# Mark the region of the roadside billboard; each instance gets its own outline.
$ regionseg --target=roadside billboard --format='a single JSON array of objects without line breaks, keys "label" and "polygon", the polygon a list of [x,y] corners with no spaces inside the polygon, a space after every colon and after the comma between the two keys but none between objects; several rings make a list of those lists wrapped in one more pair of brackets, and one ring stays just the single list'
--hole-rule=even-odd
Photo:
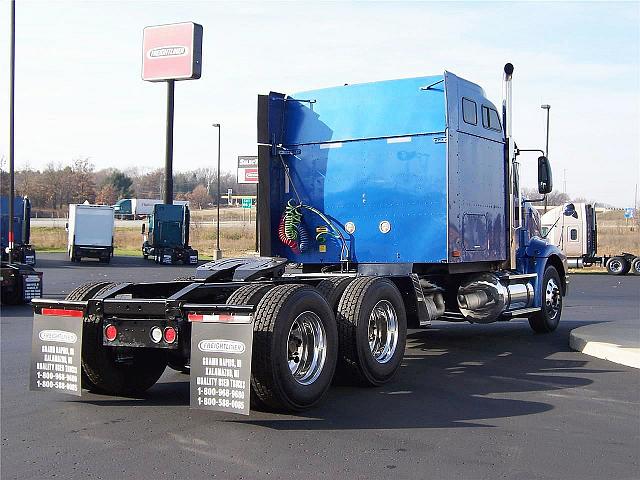
[{"label": "roadside billboard", "polygon": [[159,82],[157,81],[198,79],[201,75],[202,40],[203,30],[201,25],[191,22],[145,27],[143,31],[143,46],[142,79],[146,81]]},{"label": "roadside billboard", "polygon": [[258,184],[258,156],[238,156],[237,179],[238,184]]}]

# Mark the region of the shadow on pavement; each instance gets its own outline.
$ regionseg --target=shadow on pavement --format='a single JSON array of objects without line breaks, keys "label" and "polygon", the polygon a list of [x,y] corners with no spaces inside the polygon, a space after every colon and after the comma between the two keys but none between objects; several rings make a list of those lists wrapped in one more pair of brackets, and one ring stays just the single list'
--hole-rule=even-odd
[{"label": "shadow on pavement", "polygon": [[[410,333],[404,362],[396,378],[390,383],[380,388],[359,388],[334,385],[320,406],[300,414],[289,415],[252,411],[252,416],[247,420],[231,415],[225,415],[224,420],[250,424],[280,430],[398,429],[470,427],[477,426],[492,427],[491,419],[537,414],[551,410],[553,406],[543,400],[546,393],[589,385],[593,380],[572,375],[615,372],[611,370],[584,368],[588,360],[568,360],[558,353],[569,352],[567,336],[576,323],[570,322],[551,335],[534,335],[526,324],[520,321],[509,324],[490,325],[440,324],[431,329]],[[97,405],[187,406],[189,402],[189,381],[179,381],[154,385],[144,400],[94,398],[81,401]],[[212,423],[221,420],[219,414],[212,412],[196,412],[203,422],[209,417]]]}]

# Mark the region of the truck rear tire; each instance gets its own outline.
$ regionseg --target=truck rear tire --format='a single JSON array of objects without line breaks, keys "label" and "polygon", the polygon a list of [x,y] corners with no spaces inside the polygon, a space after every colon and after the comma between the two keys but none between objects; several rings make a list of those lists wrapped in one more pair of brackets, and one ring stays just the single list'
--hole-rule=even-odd
[{"label": "truck rear tire", "polygon": [[241,287],[234,291],[229,297],[225,303],[229,305],[255,305],[259,303],[262,298],[273,285],[271,284],[249,284]]},{"label": "truck rear tire", "polygon": [[562,304],[563,302],[560,277],[555,267],[548,265],[545,270],[542,287],[542,303],[541,310],[532,315],[528,320],[531,328],[537,333],[549,333],[555,330],[559,323],[562,311]]},{"label": "truck rear tire", "polygon": [[[70,292],[65,298],[65,300],[74,301],[83,301],[92,298],[95,293],[99,291],[104,287],[108,285],[113,285],[109,282],[88,282],[77,287]],[[81,371],[81,387],[88,390],[95,390],[96,388],[86,375],[83,368]]]},{"label": "truck rear tire", "polygon": [[334,315],[326,301],[315,288],[303,285],[290,284],[276,286],[268,290],[257,306],[254,321],[254,340],[252,358],[252,387],[260,401],[272,409],[297,411],[311,407],[319,402],[329,389],[336,367],[338,347],[336,323]]},{"label": "truck rear tire", "polygon": [[[167,363],[167,354],[165,350],[117,347],[104,347],[103,342],[102,322],[94,314],[84,319],[82,345],[82,371],[95,390],[113,395],[136,396],[141,394],[155,384],[165,370]],[[91,296],[96,297],[113,287],[112,282],[104,285]]]},{"label": "truck rear tire", "polygon": [[606,265],[607,271],[609,274],[616,275],[624,275],[628,273],[631,267],[630,263],[624,257],[620,256],[617,256],[610,258]]},{"label": "truck rear tire", "polygon": [[636,275],[640,275],[640,257],[634,257],[632,261],[631,262],[631,270],[632,274]]},{"label": "truck rear tire", "polygon": [[[233,305],[256,305],[273,285],[271,284],[253,284],[243,286],[233,292],[226,302],[226,304]],[[263,410],[268,410],[269,406],[263,402],[257,394],[251,385],[250,394],[250,403],[252,409]]]},{"label": "truck rear tire", "polygon": [[352,281],[344,292],[338,306],[337,320],[339,337],[339,360],[338,371],[341,379],[349,379],[357,383],[373,386],[381,385],[389,381],[396,373],[403,359],[406,343],[406,332],[407,326],[405,306],[401,295],[394,283],[387,279],[376,277],[360,277]]},{"label": "truck rear tire", "polygon": [[323,295],[329,305],[336,314],[338,305],[345,290],[354,278],[355,277],[336,277],[334,278],[328,278],[321,281],[316,287],[319,292]]}]

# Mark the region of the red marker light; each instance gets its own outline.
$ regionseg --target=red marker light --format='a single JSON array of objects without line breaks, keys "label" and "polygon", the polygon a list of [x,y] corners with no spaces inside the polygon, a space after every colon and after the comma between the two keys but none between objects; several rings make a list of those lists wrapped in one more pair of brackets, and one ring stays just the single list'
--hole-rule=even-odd
[{"label": "red marker light", "polygon": [[105,329],[105,336],[108,341],[112,341],[116,339],[117,335],[117,329],[114,325],[110,324]]},{"label": "red marker light", "polygon": [[42,308],[41,313],[42,315],[55,316],[78,317],[83,317],[83,311],[81,310],[64,309],[46,308]]},{"label": "red marker light", "polygon": [[176,330],[172,327],[166,327],[164,331],[164,338],[166,342],[170,344],[174,342],[176,340],[177,334]]}]

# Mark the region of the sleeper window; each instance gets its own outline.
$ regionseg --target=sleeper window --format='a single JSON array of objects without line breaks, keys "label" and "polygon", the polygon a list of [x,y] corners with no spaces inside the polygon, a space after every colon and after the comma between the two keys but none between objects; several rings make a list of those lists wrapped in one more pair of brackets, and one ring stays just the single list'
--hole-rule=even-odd
[{"label": "sleeper window", "polygon": [[498,113],[495,109],[484,106],[482,106],[483,126],[485,128],[497,131],[501,131],[501,126]]},{"label": "sleeper window", "polygon": [[462,104],[463,118],[464,122],[473,125],[477,125],[477,107],[475,102],[471,100],[466,98],[462,98]]}]

